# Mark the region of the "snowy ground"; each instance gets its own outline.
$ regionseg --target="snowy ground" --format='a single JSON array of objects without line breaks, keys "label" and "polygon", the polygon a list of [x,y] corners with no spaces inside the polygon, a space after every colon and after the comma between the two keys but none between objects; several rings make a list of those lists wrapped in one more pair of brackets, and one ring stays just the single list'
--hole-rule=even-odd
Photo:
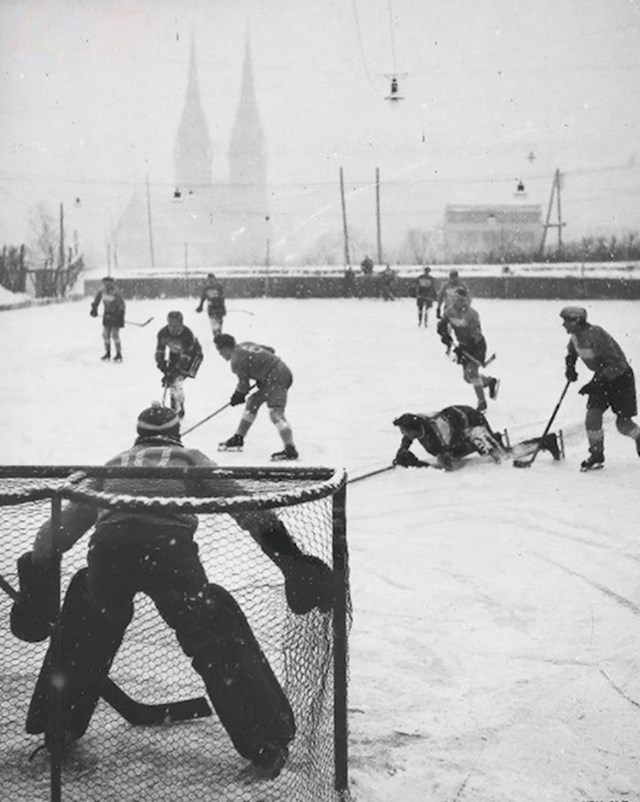
[{"label": "snowy ground", "polygon": [[[544,453],[528,471],[473,459],[457,473],[398,468],[351,485],[347,494],[354,619],[351,636],[350,769],[353,796],[357,802],[514,802],[593,800],[640,800],[640,765],[635,750],[640,737],[640,661],[635,630],[640,616],[640,547],[637,543],[640,463],[631,442],[617,434],[607,416],[606,470],[582,475],[576,468],[587,452],[582,426],[585,402],[577,393],[572,387],[556,420],[565,433],[567,459],[556,464]],[[292,367],[295,378],[288,411],[304,464],[345,465],[351,477],[390,464],[399,440],[391,419],[405,411],[429,412],[451,403],[474,403],[473,391],[462,382],[460,368],[447,360],[433,329],[417,328],[413,301],[230,300],[226,329],[237,337],[271,344]],[[128,320],[155,319],[148,327],[124,329],[124,364],[101,364],[100,324],[89,317],[89,302],[28,308],[0,313],[0,329],[5,343],[4,380],[0,387],[4,464],[98,464],[132,443],[135,415],[162,391],[153,358],[156,333],[170,308],[180,309],[205,346],[205,360],[197,379],[187,382],[187,428],[227,402],[235,384],[227,366],[212,347],[206,316],[194,314],[194,299],[130,302]],[[503,379],[500,396],[487,413],[495,428],[509,430],[512,442],[541,432],[563,389],[565,336],[558,317],[562,302],[478,301],[489,346],[498,356],[490,371]],[[215,444],[232,433],[240,410],[228,409],[184,438],[185,442],[231,464],[262,464],[280,443],[265,411],[261,413],[243,454],[215,455]],[[590,317],[614,334],[637,369],[640,364],[640,324],[637,303],[588,302]]]}]

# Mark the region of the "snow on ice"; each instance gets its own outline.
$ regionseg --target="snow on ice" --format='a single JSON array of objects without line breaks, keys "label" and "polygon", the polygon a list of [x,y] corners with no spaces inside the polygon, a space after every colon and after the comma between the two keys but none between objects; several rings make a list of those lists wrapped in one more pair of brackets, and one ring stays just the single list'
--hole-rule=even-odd
[{"label": "snow on ice", "polygon": [[[606,468],[584,475],[577,470],[586,453],[583,400],[576,391],[591,375],[582,365],[579,383],[570,389],[553,427],[565,430],[566,459],[558,464],[542,452],[531,469],[519,470],[473,458],[457,473],[397,468],[349,486],[347,502],[354,617],[350,645],[350,771],[352,795],[357,802],[518,802],[640,799],[640,765],[635,750],[640,738],[640,661],[635,628],[640,625],[639,461],[632,441],[616,433],[610,413],[606,416]],[[474,403],[473,390],[462,382],[460,367],[448,360],[435,333],[433,310],[429,329],[418,328],[414,301],[231,299],[224,329],[238,337],[272,345],[295,372],[288,412],[303,464],[345,466],[352,477],[390,464],[400,439],[392,419],[405,411],[430,412],[452,403]],[[163,393],[154,363],[155,334],[171,308],[180,309],[203,344],[206,357],[197,379],[186,381],[186,429],[227,402],[235,385],[228,366],[214,350],[206,316],[194,314],[194,299],[130,301],[127,318],[154,321],[147,328],[124,328],[124,364],[103,364],[100,322],[89,318],[89,301],[2,312],[4,379],[0,388],[4,464],[99,464],[132,443],[137,412]],[[558,313],[564,302],[477,300],[490,352],[498,353],[488,372],[503,379],[499,399],[489,404],[488,417],[496,430],[507,428],[512,442],[541,433],[563,389],[566,337]],[[227,465],[264,464],[280,441],[263,409],[241,454],[216,454],[216,443],[233,433],[240,409],[227,409],[184,439]],[[590,318],[613,334],[637,369],[640,364],[640,324],[637,302],[586,302]]]}]

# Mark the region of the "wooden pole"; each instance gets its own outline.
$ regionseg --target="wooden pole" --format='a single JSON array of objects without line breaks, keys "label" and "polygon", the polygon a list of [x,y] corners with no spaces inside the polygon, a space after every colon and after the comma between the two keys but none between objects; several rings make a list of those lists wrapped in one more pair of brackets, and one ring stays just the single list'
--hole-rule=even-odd
[{"label": "wooden pole", "polygon": [[154,245],[153,241],[152,218],[151,214],[150,191],[148,175],[146,177],[146,187],[147,209],[148,224],[150,248],[150,253],[151,267],[155,269]]},{"label": "wooden pole", "polygon": [[349,241],[346,211],[346,207],[344,187],[343,167],[340,167],[340,186],[341,202],[343,223],[344,251],[345,265],[350,267],[350,256]]},{"label": "wooden pole", "polygon": [[380,196],[380,172],[379,168],[376,168],[376,220],[377,242],[378,264],[383,264],[381,230]]}]

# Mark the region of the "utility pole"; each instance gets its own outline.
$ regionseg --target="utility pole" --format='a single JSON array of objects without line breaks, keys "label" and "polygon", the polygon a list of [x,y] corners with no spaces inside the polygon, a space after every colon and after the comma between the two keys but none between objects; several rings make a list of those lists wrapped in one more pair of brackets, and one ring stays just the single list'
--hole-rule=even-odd
[{"label": "utility pole", "polygon": [[343,224],[344,250],[345,266],[350,266],[350,255],[348,231],[346,212],[344,185],[343,167],[340,167],[340,186],[341,200]]},{"label": "utility pole", "polygon": [[148,173],[146,176],[146,187],[147,209],[148,224],[150,247],[151,268],[155,269],[154,245],[153,240],[152,219],[151,215],[150,192]]},{"label": "utility pole", "polygon": [[376,178],[375,182],[376,188],[376,219],[377,241],[377,250],[378,264],[382,265],[383,261],[382,252],[381,227],[380,200],[380,172],[379,168],[376,168]]},{"label": "utility pole", "polygon": [[[554,175],[545,223],[544,222],[542,239],[540,247],[540,259],[544,259],[544,253],[548,228],[557,228],[558,232],[558,240],[557,249],[559,253],[562,248],[562,229],[566,224],[562,221],[561,204],[561,175],[560,170],[556,168]],[[553,206],[554,196],[556,200],[557,220],[556,224],[550,222]]]},{"label": "utility pole", "polygon": [[64,268],[65,250],[64,214],[64,210],[63,205],[64,204],[60,203],[60,221],[59,250],[59,269],[61,272]]}]

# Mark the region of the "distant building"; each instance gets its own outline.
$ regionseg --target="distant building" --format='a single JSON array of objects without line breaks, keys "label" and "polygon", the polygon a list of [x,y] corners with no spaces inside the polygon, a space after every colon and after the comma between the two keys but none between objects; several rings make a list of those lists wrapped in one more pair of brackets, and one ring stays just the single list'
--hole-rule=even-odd
[{"label": "distant building", "polygon": [[141,187],[134,193],[113,235],[112,250],[119,271],[153,267],[159,270],[207,269],[213,266],[264,263],[270,227],[267,200],[267,158],[266,145],[255,96],[250,45],[247,37],[240,97],[228,149],[229,180],[215,180],[212,176],[212,160],[214,149],[201,100],[194,43],[192,41],[186,98],[174,145],[174,187]]},{"label": "distant building", "polygon": [[540,244],[543,230],[541,205],[447,205],[445,209],[444,240],[444,255],[447,262],[453,263],[461,259],[481,262],[490,256],[506,257],[510,254],[534,251]]}]

